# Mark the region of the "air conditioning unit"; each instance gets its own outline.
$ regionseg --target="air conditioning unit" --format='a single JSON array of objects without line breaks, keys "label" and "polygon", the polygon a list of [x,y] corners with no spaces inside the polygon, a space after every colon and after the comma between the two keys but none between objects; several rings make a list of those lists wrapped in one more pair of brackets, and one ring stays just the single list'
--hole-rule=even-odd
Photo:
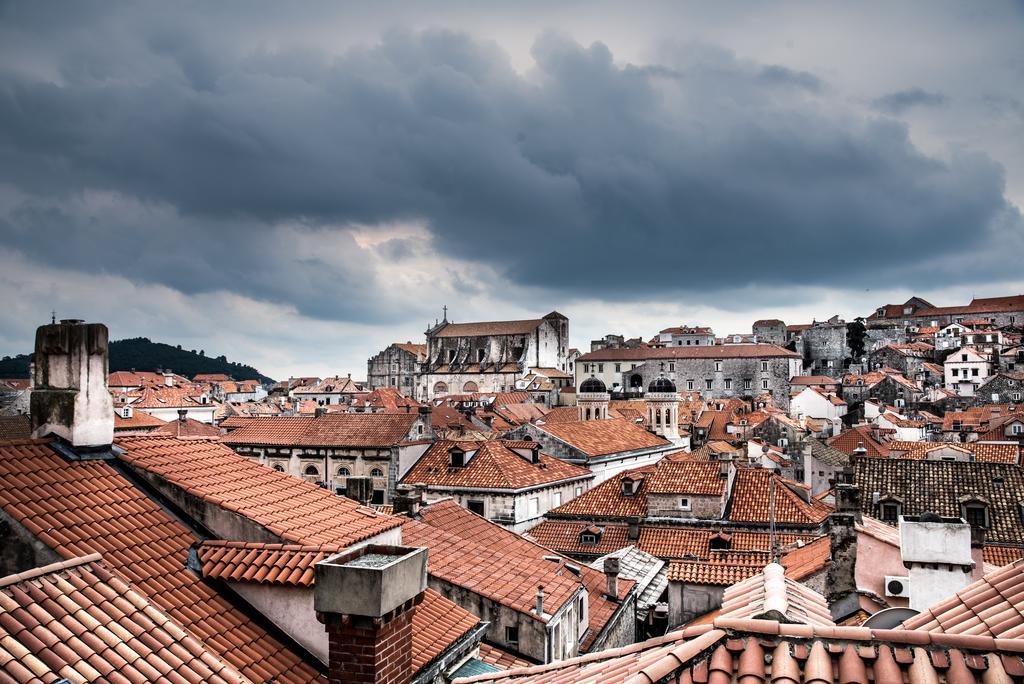
[{"label": "air conditioning unit", "polygon": [[885,576],[885,595],[888,597],[893,597],[910,598],[910,581],[909,577],[893,576]]}]

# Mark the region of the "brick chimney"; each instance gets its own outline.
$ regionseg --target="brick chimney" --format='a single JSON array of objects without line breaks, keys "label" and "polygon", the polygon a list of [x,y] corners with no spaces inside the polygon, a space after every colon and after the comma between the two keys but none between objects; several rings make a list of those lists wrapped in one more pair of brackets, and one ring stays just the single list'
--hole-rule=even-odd
[{"label": "brick chimney", "polygon": [[406,684],[412,679],[412,619],[417,605],[421,602],[427,586],[427,549],[395,546],[369,545],[325,559],[315,566],[314,608],[328,635],[328,681],[332,684]]},{"label": "brick chimney", "polygon": [[80,320],[63,320],[59,323],[40,326],[36,333],[33,375],[33,388],[30,399],[32,437],[55,435],[66,440],[74,447],[86,450],[108,448],[113,440],[113,402],[107,387],[108,363],[108,330],[104,324],[86,324]]}]

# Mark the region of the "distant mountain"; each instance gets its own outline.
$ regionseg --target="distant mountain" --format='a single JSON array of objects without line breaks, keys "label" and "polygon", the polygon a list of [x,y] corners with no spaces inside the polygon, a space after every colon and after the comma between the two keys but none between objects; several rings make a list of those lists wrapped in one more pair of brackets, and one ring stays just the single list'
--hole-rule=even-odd
[{"label": "distant mountain", "polygon": [[[146,338],[133,338],[110,342],[110,371],[126,370],[151,371],[166,369],[190,378],[200,373],[221,373],[239,380],[258,380],[264,383],[275,382],[251,366],[228,361],[225,356],[207,357],[203,350],[185,350],[180,347],[152,341]],[[0,359],[0,378],[29,377],[29,355],[19,355]]]}]

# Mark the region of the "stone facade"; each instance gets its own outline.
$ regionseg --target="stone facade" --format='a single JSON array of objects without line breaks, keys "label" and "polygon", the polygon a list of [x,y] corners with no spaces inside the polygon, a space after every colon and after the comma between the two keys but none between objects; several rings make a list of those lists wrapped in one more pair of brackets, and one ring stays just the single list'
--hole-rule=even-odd
[{"label": "stone facade", "polygon": [[553,311],[543,318],[535,320],[455,324],[444,321],[427,330],[427,352],[416,394],[416,399],[427,400],[450,395],[479,392],[494,393],[515,391],[517,382],[533,368],[554,368],[568,373],[568,318]]},{"label": "stone facade", "polygon": [[659,494],[647,493],[648,517],[711,520],[720,520],[724,518],[724,511],[727,498],[725,494],[716,496],[681,494]]},{"label": "stone facade", "polygon": [[759,320],[754,323],[752,327],[752,331],[758,342],[780,345],[781,346],[787,343],[787,332],[785,323],[777,319],[770,319],[766,320]]},{"label": "stone facade", "polygon": [[426,345],[408,343],[394,343],[368,360],[367,365],[367,388],[373,390],[387,387],[396,389],[406,396],[414,397],[421,364],[426,357]]},{"label": "stone facade", "polygon": [[561,505],[590,489],[592,478],[579,478],[524,490],[498,490],[427,486],[425,490],[427,504],[445,498],[451,498],[463,507],[515,532],[521,533],[540,523],[548,511]]},{"label": "stone facade", "polygon": [[684,393],[698,392],[703,400],[722,398],[751,398],[763,394],[771,394],[780,408],[788,408],[790,391],[790,378],[801,373],[800,358],[783,356],[762,357],[755,355],[739,357],[724,355],[720,358],[697,358],[653,359],[622,371],[617,382],[621,386],[646,387],[655,379],[663,375],[673,380],[678,390]]},{"label": "stone facade", "polygon": [[847,341],[846,322],[836,316],[824,322],[816,322],[809,328],[802,332],[798,350],[803,353],[805,374],[818,375],[827,375],[831,377],[841,377],[844,371],[844,360],[850,356]]}]

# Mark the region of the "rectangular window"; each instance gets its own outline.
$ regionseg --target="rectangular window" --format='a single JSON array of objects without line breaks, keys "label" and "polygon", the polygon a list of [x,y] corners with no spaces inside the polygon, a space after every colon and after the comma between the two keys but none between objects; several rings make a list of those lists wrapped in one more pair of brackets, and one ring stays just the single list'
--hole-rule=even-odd
[{"label": "rectangular window", "polygon": [[598,364],[598,372],[604,372],[604,364],[602,363],[603,364]]},{"label": "rectangular window", "polygon": [[681,498],[679,502],[680,510],[687,511],[691,511],[691,503],[689,498]]},{"label": "rectangular window", "polygon": [[713,386],[713,381],[710,379],[706,379],[705,382],[706,390],[711,390]]},{"label": "rectangular window", "polygon": [[977,377],[979,374],[979,369],[975,368],[972,369],[972,376]]},{"label": "rectangular window", "polygon": [[761,365],[761,371],[764,372],[768,372],[768,362],[762,360]]},{"label": "rectangular window", "polygon": [[752,380],[750,379],[744,379],[744,390],[748,390],[752,388]]},{"label": "rectangular window", "polygon": [[765,380],[762,380],[762,389],[766,390],[769,389],[769,382],[767,379],[763,379]]},{"label": "rectangular window", "polygon": [[717,372],[721,372],[722,370],[722,361],[717,360],[713,363],[715,363],[715,371]]},{"label": "rectangular window", "polygon": [[892,503],[887,503],[882,505],[881,510],[881,517],[884,522],[890,522],[894,523],[898,521],[899,509],[898,504]]},{"label": "rectangular window", "polygon": [[532,497],[529,499],[528,508],[530,517],[536,517],[539,513],[539,497]]},{"label": "rectangular window", "polygon": [[485,508],[484,501],[480,500],[467,500],[467,506],[468,510],[478,515],[483,516],[485,515]]},{"label": "rectangular window", "polygon": [[615,366],[615,372],[621,372],[621,365],[620,363],[616,363]]},{"label": "rectangular window", "polygon": [[669,365],[669,370],[670,372],[674,372],[675,370],[675,364],[674,362],[670,362]]},{"label": "rectangular window", "polygon": [[384,504],[385,492],[384,490],[374,489],[372,494],[371,503],[380,505]]},{"label": "rectangular window", "polygon": [[508,645],[518,646],[519,640],[519,632],[517,626],[505,626],[505,640]]},{"label": "rectangular window", "polygon": [[951,373],[953,377],[957,377],[958,375],[959,369],[955,368],[951,368]]},{"label": "rectangular window", "polygon": [[553,507],[557,507],[561,505],[562,501],[562,493],[555,491],[552,496],[552,501]]},{"label": "rectangular window", "polygon": [[688,391],[693,391],[694,389],[694,382],[692,379],[686,381],[686,387]]},{"label": "rectangular window", "polygon": [[583,489],[580,485],[575,488],[575,496],[579,496],[583,494]]},{"label": "rectangular window", "polygon": [[966,522],[972,527],[977,528],[986,528],[986,511],[985,507],[978,505],[969,505],[964,507],[964,514]]},{"label": "rectangular window", "polygon": [[727,390],[731,390],[732,388],[732,379],[727,378],[724,382],[725,382],[725,389]]}]

